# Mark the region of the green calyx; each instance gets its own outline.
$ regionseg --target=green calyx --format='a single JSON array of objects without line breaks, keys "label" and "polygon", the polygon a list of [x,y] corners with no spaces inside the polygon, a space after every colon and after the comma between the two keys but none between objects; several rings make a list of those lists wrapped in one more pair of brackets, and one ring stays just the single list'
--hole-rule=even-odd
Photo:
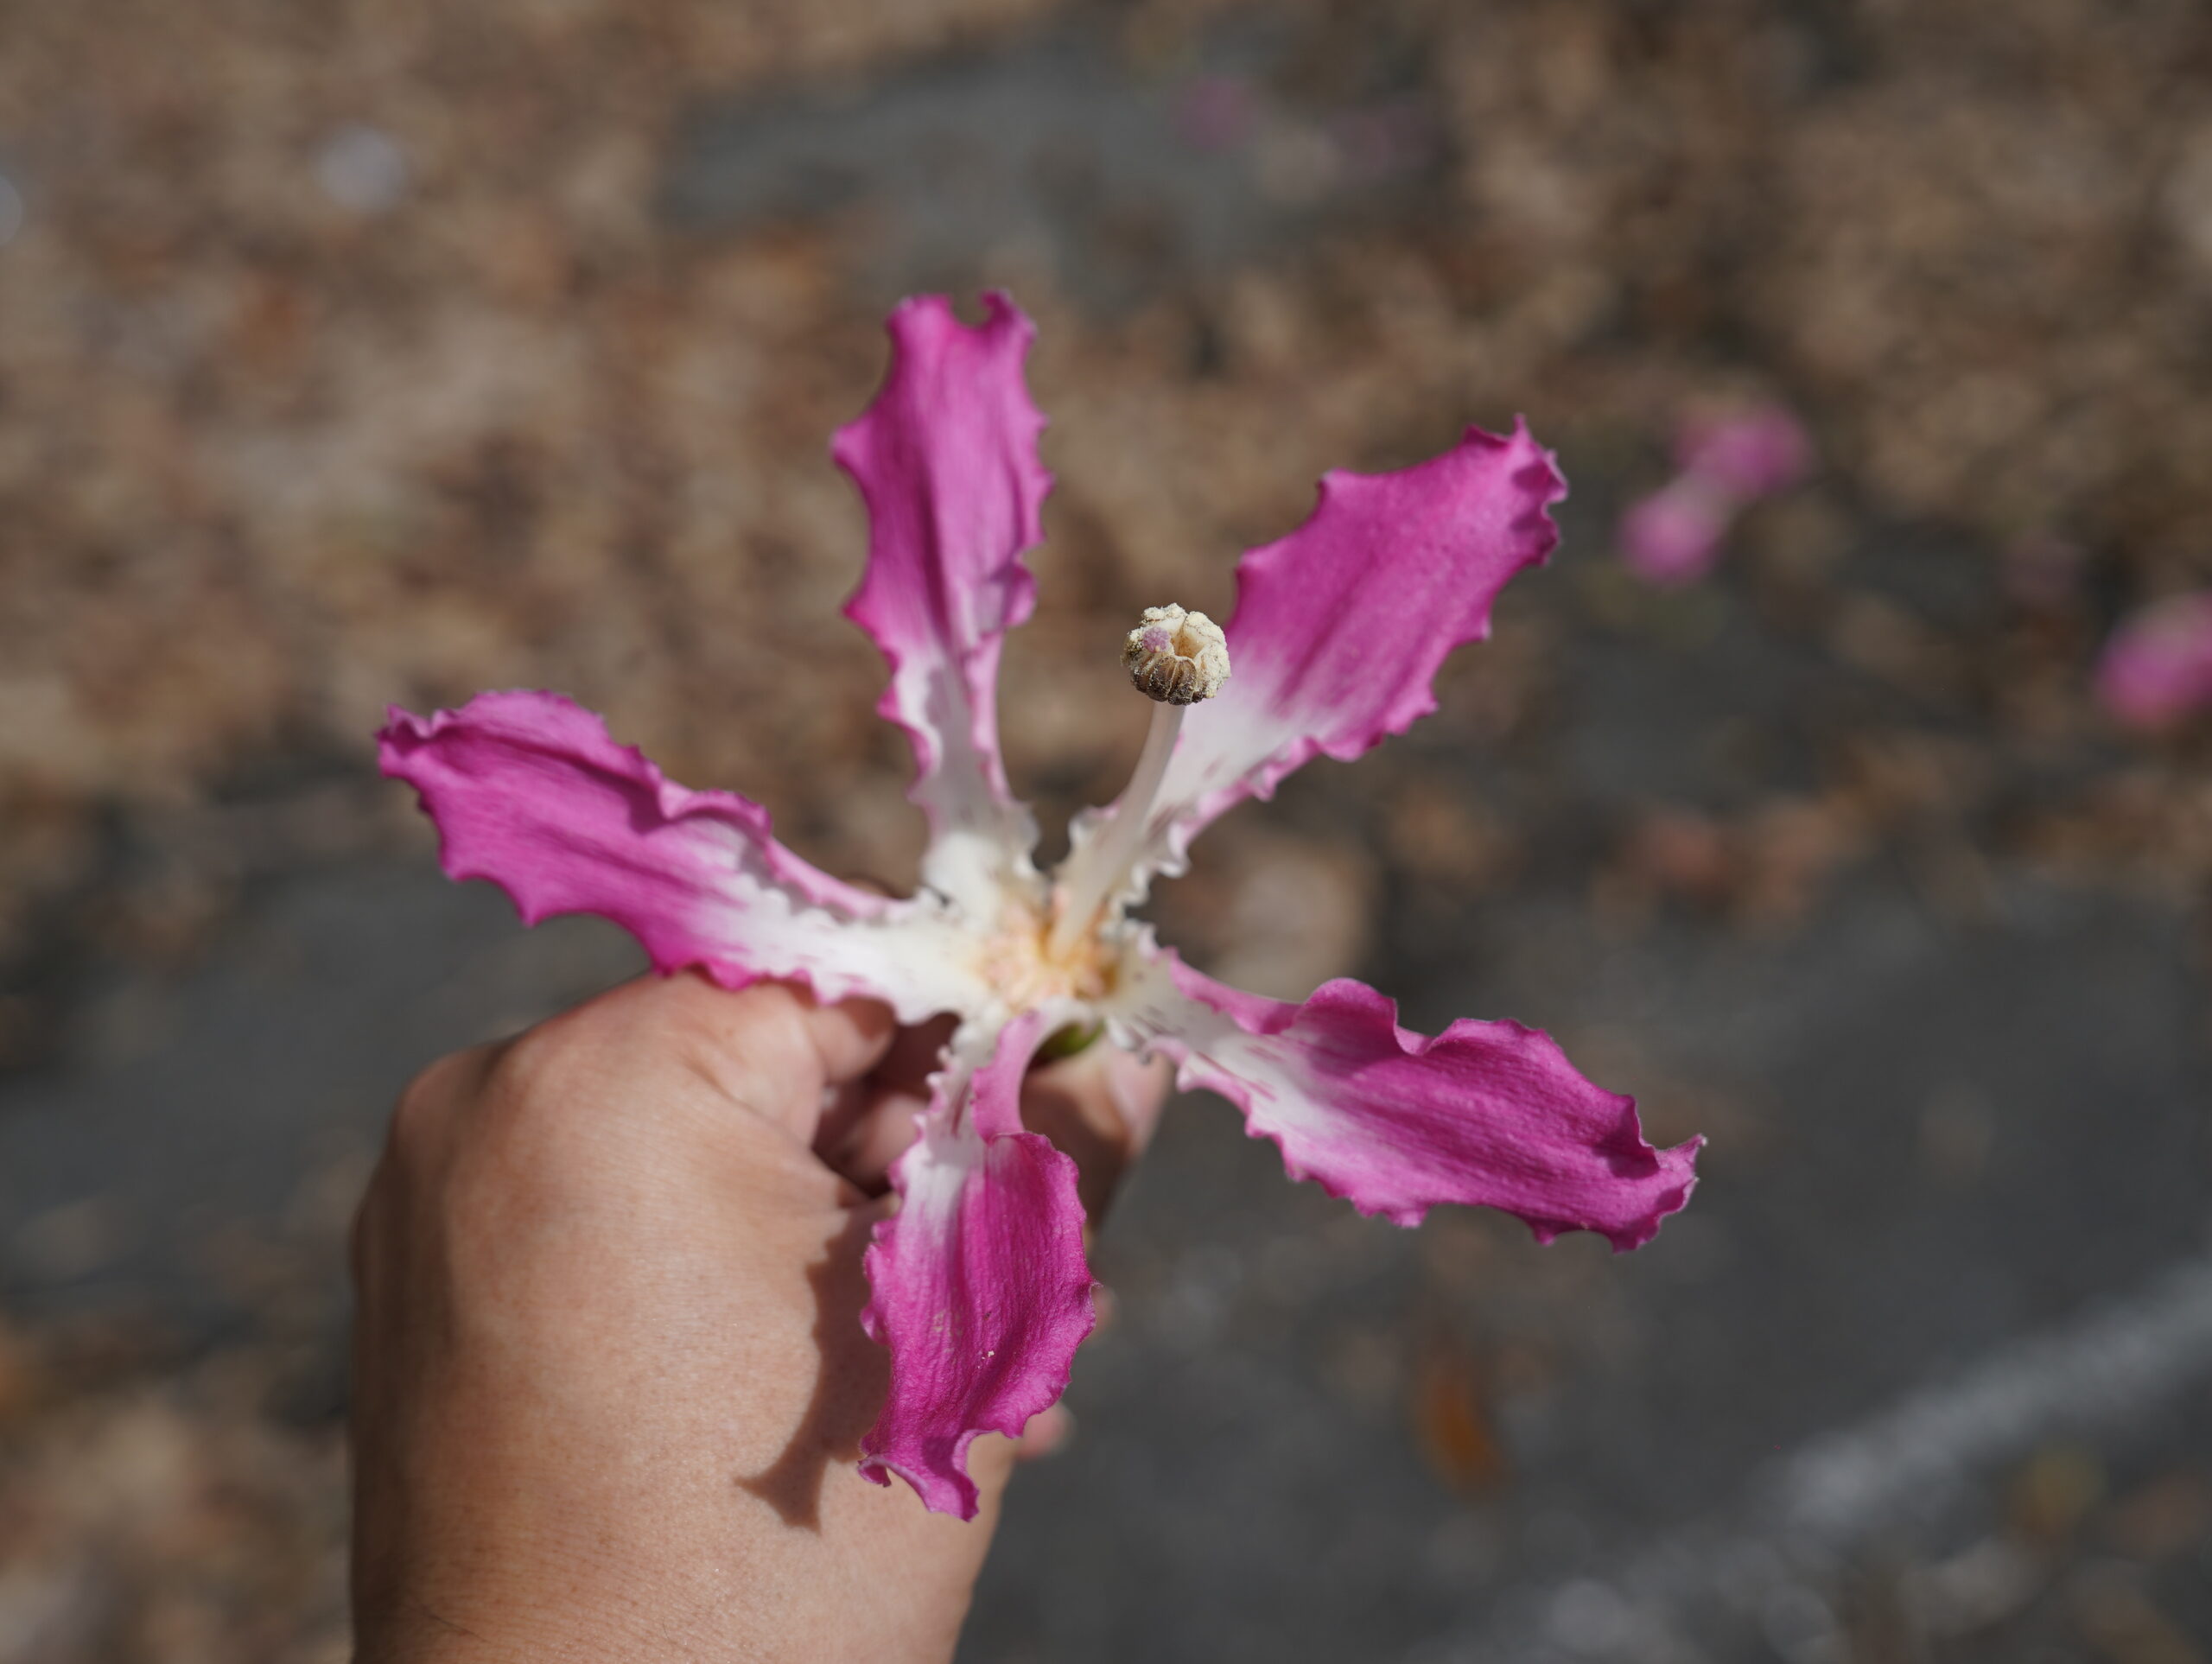
[{"label": "green calyx", "polygon": [[1042,1066],[1078,1055],[1096,1042],[1105,1031],[1103,1022],[1069,1023],[1057,1030],[1044,1041],[1034,1055],[1032,1067]]}]

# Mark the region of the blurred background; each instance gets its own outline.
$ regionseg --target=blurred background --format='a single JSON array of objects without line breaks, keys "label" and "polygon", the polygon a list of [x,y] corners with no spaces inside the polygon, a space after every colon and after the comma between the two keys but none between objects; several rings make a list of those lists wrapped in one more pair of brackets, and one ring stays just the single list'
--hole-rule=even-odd
[{"label": "blurred background", "polygon": [[[596,920],[522,931],[498,892],[445,883],[408,792],[376,778],[368,738],[387,701],[426,708],[497,685],[564,689],[688,783],[744,791],[822,866],[908,883],[920,837],[874,651],[836,610],[859,575],[862,515],[824,448],[880,377],[887,307],[912,290],[1007,285],[1042,329],[1030,369],[1054,471],[1037,619],[1008,645],[1003,715],[1012,773],[1048,827],[1117,789],[1143,731],[1113,648],[1137,607],[1169,599],[1225,615],[1235,553],[1298,522],[1325,467],[1397,467],[1523,411],[1573,481],[1559,556],[1507,592],[1492,641],[1449,664],[1436,716],[1354,766],[1319,764],[1218,827],[1154,908],[1166,936],[1218,975],[1292,998],[1347,972],[1401,996],[1410,1025],[1508,1015],[1551,1030],[1601,1084],[1638,1094],[1654,1140],[1711,1138],[1693,1207],[1635,1256],[1461,1212],[1403,1233],[1298,1186],[1217,1101],[1182,1102],[1095,1254],[1118,1314],[1078,1361],[1072,1445],[1021,1479],[962,1654],[969,1664],[1167,1661],[2196,1661],[2212,1658],[2212,1268],[2204,898],[2212,867],[2212,734],[2124,727],[2094,696],[2101,645],[2137,609],[2212,580],[2212,16],[2186,0],[1297,0],[1278,4],[820,0],[209,0],[0,7],[0,1661],[342,1661],[345,1227],[397,1088],[433,1055],[520,1026],[635,970],[636,950]],[[1621,512],[1683,475],[1683,428],[1758,409],[1795,412],[1807,466],[1731,499],[1701,575],[1655,585],[1622,560]]]}]

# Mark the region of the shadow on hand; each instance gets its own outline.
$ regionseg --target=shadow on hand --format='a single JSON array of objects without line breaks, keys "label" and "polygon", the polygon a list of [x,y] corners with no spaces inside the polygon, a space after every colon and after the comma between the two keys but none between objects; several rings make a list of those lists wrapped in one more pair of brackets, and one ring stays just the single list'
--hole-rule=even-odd
[{"label": "shadow on hand", "polygon": [[807,1272],[817,1305],[814,1332],[823,1364],[805,1413],[783,1452],[765,1470],[736,1479],[738,1486],[770,1503],[787,1526],[819,1531],[822,1485],[830,1463],[857,1463],[861,1440],[880,1411],[889,1384],[889,1353],[864,1333],[859,1318],[868,1296],[861,1261],[877,1212],[872,1208],[850,1210],[843,1227]]}]

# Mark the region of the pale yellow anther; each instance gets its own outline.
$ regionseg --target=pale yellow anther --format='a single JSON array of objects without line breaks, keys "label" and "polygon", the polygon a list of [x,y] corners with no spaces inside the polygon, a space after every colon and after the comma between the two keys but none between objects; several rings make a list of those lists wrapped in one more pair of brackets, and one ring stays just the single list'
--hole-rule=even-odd
[{"label": "pale yellow anther", "polygon": [[1123,652],[1124,663],[1136,688],[1156,702],[1182,707],[1217,695],[1231,672],[1224,634],[1205,614],[1172,605],[1145,608],[1139,626],[1128,633]]}]

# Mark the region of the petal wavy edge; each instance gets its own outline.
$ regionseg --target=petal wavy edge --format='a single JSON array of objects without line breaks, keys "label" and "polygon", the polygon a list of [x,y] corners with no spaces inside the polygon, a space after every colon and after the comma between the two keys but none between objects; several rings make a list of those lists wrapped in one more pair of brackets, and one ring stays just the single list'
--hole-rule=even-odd
[{"label": "petal wavy edge", "polygon": [[[1426,1035],[1397,1024],[1397,1002],[1364,984],[1345,978],[1325,983],[1304,1003],[1293,1004],[1236,990],[1189,969],[1170,949],[1160,949],[1157,962],[1181,997],[1222,1017],[1253,1042],[1287,1039],[1296,1028],[1348,1018],[1384,1065],[1393,1056],[1380,1045],[1388,1034],[1398,1059],[1417,1062],[1456,1047],[1514,1048],[1556,1081],[1571,1080],[1589,1099],[1578,1114],[1599,1102],[1610,1106],[1610,1118],[1591,1135],[1560,1139],[1611,1169],[1602,1175],[1585,1172],[1526,1185],[1529,1193],[1509,1199],[1502,1181],[1486,1196],[1470,1185],[1421,1197],[1391,1191],[1370,1171],[1365,1177],[1330,1171],[1322,1156],[1329,1135],[1321,1125],[1342,1108],[1308,1117],[1313,1125],[1294,1127],[1282,1103],[1262,1102],[1263,1086],[1207,1052],[1205,1038],[1164,1017],[1160,1001],[1136,1019],[1132,1041],[1162,1051],[1176,1063],[1179,1089],[1206,1089],[1227,1099],[1244,1116],[1248,1134],[1275,1143],[1290,1177],[1404,1227],[1418,1224],[1431,1207],[1447,1204],[1489,1206],[1520,1217],[1540,1243],[1573,1229],[1604,1235],[1617,1253],[1632,1250],[1653,1240],[1664,1219],[1682,1210],[1694,1189],[1701,1135],[1662,1150],[1646,1140],[1633,1097],[1604,1091],[1580,1075],[1550,1034],[1521,1023],[1458,1019],[1437,1036]],[[1618,1184],[1634,1204],[1606,1209],[1566,1205],[1570,1192]],[[1347,1168],[1373,1155],[1347,1146]],[[1378,1064],[1361,1063],[1358,1074],[1371,1077]],[[1320,1046],[1310,1034],[1300,1044]]]},{"label": "petal wavy edge", "polygon": [[[1154,875],[1176,876],[1187,870],[1189,843],[1213,820],[1246,797],[1268,801],[1284,778],[1318,756],[1350,762],[1438,708],[1433,681],[1453,651],[1489,638],[1496,598],[1516,575],[1548,562],[1561,539],[1550,508],[1567,496],[1567,484],[1553,453],[1535,441],[1524,416],[1518,416],[1504,435],[1470,424],[1452,448],[1410,467],[1371,475],[1332,469],[1319,481],[1314,508],[1294,531],[1244,552],[1236,567],[1237,603],[1226,628],[1232,671],[1223,697],[1192,708],[1147,829],[1146,849],[1119,898],[1128,905],[1142,899]],[[1338,540],[1387,542],[1358,521],[1362,493],[1463,489],[1477,499],[1487,486],[1449,484],[1452,472],[1493,460],[1506,465],[1501,483],[1521,500],[1487,536],[1496,541],[1457,557],[1478,581],[1478,603],[1405,656],[1401,676],[1368,715],[1346,724],[1338,706],[1305,714],[1284,711],[1279,642],[1253,639],[1254,616],[1276,606],[1267,591],[1287,580],[1282,568]],[[1102,811],[1089,811],[1077,818],[1071,837],[1085,841],[1103,823]],[[1387,603],[1390,573],[1380,567],[1360,578]],[[1311,731],[1324,718],[1341,732]]]},{"label": "petal wavy edge", "polygon": [[411,786],[439,834],[441,868],[454,880],[488,880],[506,893],[526,926],[570,911],[605,916],[632,934],[662,975],[696,967],[721,986],[736,990],[764,979],[801,982],[826,1001],[861,994],[887,1000],[908,1021],[971,1003],[976,996],[949,958],[940,966],[931,956],[949,938],[944,923],[919,903],[893,901],[834,880],[776,842],[766,810],[732,792],[693,791],[669,780],[639,748],[617,744],[600,715],[556,692],[516,689],[481,693],[463,706],[423,717],[394,706],[377,737],[381,772]]},{"label": "petal wavy edge", "polygon": [[[945,295],[921,295],[900,302],[886,322],[893,353],[882,383],[866,411],[834,435],[830,456],[859,491],[869,521],[868,558],[859,583],[841,610],[882,653],[889,675],[876,712],[906,733],[917,765],[908,796],[929,821],[932,847],[925,860],[925,880],[972,905],[992,880],[991,867],[1018,878],[1027,873],[1036,828],[1007,784],[997,734],[996,678],[1002,636],[1032,615],[1037,587],[1025,557],[1043,542],[1042,505],[1054,482],[1037,451],[1046,421],[1028,394],[1025,369],[1036,327],[1003,290],[985,291],[982,324],[963,324]],[[949,403],[953,421],[928,408]]]},{"label": "petal wavy edge", "polygon": [[[894,1474],[907,1483],[929,1510],[972,1521],[979,1508],[979,1493],[967,1470],[969,1448],[986,1432],[1017,1438],[1030,1419],[1057,1402],[1067,1388],[1076,1353],[1096,1325],[1095,1290],[1083,1242],[1086,1218],[1077,1192],[1077,1164],[1041,1134],[1019,1129],[1020,1083],[1053,1018],[1029,1011],[1006,1026],[990,1061],[968,1081],[963,1116],[957,1074],[939,1077],[918,1140],[892,1171],[900,1206],[877,1226],[863,1261],[872,1292],[861,1320],[866,1332],[892,1352],[893,1379],[883,1412],[862,1442],[861,1477],[887,1486]],[[975,1302],[964,1322],[936,1305],[918,1314],[894,1292],[913,1279],[903,1256],[941,1254],[957,1235],[960,1254],[973,1246],[970,1226],[990,1229],[984,1210],[996,1185],[1000,1201],[1019,1195],[1023,1205],[1038,1204],[1043,1223],[1014,1274],[1038,1276],[1028,1301]],[[915,1348],[945,1336],[978,1332],[995,1343],[964,1361],[942,1347],[934,1358],[917,1359]],[[1031,1332],[998,1332],[1011,1311]],[[941,1237],[912,1241],[914,1231],[932,1229]]]},{"label": "petal wavy edge", "polygon": [[[1511,433],[1498,435],[1471,423],[1452,451],[1392,474],[1366,475],[1332,469],[1319,483],[1316,506],[1305,523],[1287,537],[1249,551],[1239,562],[1236,576],[1241,613],[1244,592],[1258,568],[1321,520],[1333,497],[1347,485],[1416,474],[1469,448],[1507,452],[1525,445],[1530,455],[1508,478],[1532,500],[1506,528],[1521,545],[1506,563],[1474,628],[1441,645],[1369,733],[1348,735],[1334,741],[1306,736],[1296,740],[1285,759],[1262,765],[1259,782],[1248,790],[1232,789],[1200,800],[1195,813],[1202,826],[1247,796],[1269,801],[1282,779],[1319,755],[1341,761],[1351,761],[1438,709],[1433,681],[1451,652],[1489,638],[1496,594],[1521,573],[1547,564],[1562,539],[1550,507],[1567,498],[1568,485],[1553,452],[1536,442],[1524,416],[1516,415]],[[1227,628],[1233,666],[1239,647],[1236,612]]]}]

